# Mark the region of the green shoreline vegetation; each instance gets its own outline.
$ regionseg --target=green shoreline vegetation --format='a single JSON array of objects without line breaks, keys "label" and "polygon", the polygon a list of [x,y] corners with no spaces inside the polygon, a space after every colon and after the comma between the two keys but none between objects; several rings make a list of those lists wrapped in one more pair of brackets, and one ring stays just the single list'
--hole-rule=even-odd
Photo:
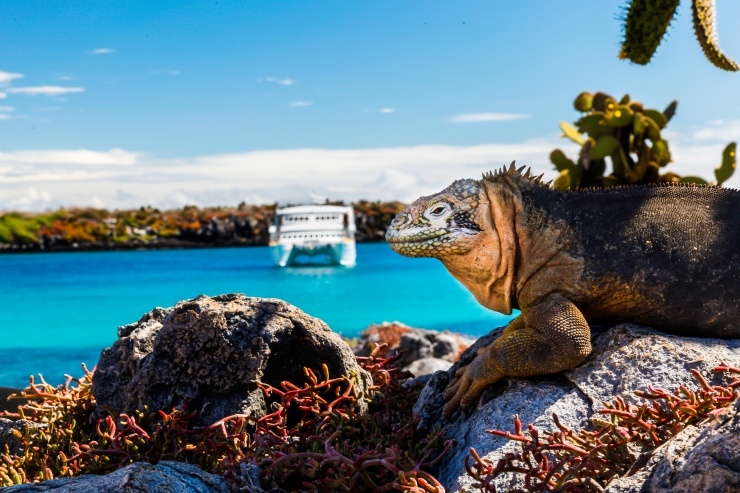
[{"label": "green shoreline vegetation", "polygon": [[[139,249],[144,248],[177,248],[223,246],[262,246],[268,244],[268,228],[274,218],[276,205],[249,205],[242,203],[235,207],[211,207],[201,208],[191,205],[178,209],[164,211],[148,206],[133,210],[109,210],[90,208],[73,208],[39,213],[23,212],[0,212],[0,252]],[[360,201],[353,204],[357,229],[356,238],[358,242],[382,241],[387,227],[395,216],[405,206],[400,202],[380,202]]]}]

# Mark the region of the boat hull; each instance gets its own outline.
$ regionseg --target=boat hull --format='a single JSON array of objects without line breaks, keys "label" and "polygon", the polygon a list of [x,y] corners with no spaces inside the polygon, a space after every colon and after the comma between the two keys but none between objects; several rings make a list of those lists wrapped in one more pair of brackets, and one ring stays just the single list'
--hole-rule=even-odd
[{"label": "boat hull", "polygon": [[356,251],[354,242],[345,242],[347,243],[313,244],[276,244],[271,247],[273,256],[276,263],[282,267],[300,265],[308,265],[319,264],[338,265],[350,267],[355,265],[356,261]]}]

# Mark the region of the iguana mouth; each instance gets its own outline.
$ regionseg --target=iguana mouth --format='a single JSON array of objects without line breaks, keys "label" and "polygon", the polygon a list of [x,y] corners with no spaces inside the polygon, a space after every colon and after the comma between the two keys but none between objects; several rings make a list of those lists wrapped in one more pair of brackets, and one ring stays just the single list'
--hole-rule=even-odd
[{"label": "iguana mouth", "polygon": [[447,232],[440,232],[442,233],[426,234],[422,235],[406,236],[401,235],[399,236],[388,236],[386,239],[387,242],[393,244],[409,244],[420,243],[439,238],[447,234]]}]

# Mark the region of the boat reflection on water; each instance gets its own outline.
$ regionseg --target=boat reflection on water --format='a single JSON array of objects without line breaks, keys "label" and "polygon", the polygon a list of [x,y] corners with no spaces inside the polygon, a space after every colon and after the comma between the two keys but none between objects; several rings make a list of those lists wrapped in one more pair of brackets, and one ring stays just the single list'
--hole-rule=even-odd
[{"label": "boat reflection on water", "polygon": [[269,229],[271,250],[276,263],[281,267],[305,265],[339,265],[349,267],[354,266],[356,261],[355,228],[354,212],[352,206],[322,205],[307,205],[281,208],[276,211],[275,222]]},{"label": "boat reflection on water", "polygon": [[322,265],[311,263],[301,263],[296,265],[283,268],[283,272],[291,276],[311,278],[315,278],[319,279],[324,278],[334,277],[346,271],[342,266],[332,265]]}]

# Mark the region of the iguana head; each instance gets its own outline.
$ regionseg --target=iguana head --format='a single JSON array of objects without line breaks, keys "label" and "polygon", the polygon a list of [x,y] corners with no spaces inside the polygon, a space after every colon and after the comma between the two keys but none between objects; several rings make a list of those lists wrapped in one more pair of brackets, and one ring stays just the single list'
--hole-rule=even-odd
[{"label": "iguana head", "polygon": [[469,252],[486,224],[484,219],[485,207],[479,207],[484,197],[479,181],[468,179],[456,181],[447,188],[436,194],[419,198],[395,217],[386,234],[386,240],[395,252],[410,257],[430,257],[441,258],[454,254],[463,254]]},{"label": "iguana head", "polygon": [[386,239],[395,252],[410,257],[433,257],[439,259],[451,274],[470,290],[479,302],[490,309],[509,314],[514,306],[514,283],[517,235],[515,222],[516,212],[522,210],[520,187],[545,186],[541,182],[541,177],[532,177],[529,171],[525,174],[512,163],[509,167],[484,175],[482,180],[459,180],[437,194],[420,198],[396,216],[386,234]]}]

